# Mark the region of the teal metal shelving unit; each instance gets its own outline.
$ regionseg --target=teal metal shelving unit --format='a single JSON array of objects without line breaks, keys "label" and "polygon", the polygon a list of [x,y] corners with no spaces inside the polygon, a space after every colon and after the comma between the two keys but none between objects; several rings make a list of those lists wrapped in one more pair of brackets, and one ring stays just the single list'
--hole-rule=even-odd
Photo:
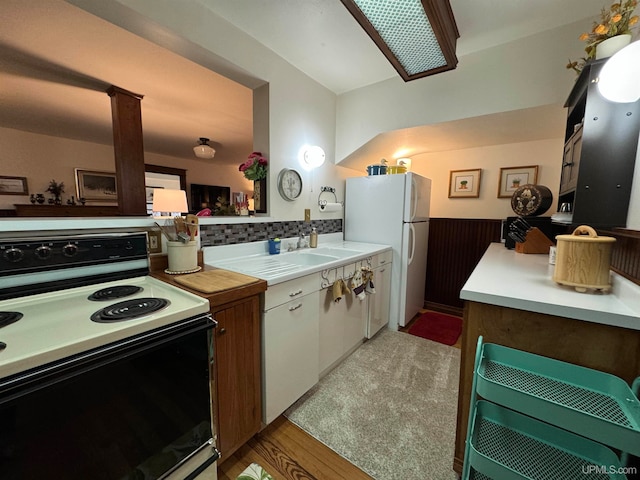
[{"label": "teal metal shelving unit", "polygon": [[[640,380],[634,381],[634,391],[620,378],[595,370],[493,344],[484,344],[481,336],[477,345],[463,474],[462,479],[537,480],[564,479],[626,479],[624,464],[627,453],[640,456],[640,403],[638,399]],[[609,446],[622,451],[622,462]]]}]

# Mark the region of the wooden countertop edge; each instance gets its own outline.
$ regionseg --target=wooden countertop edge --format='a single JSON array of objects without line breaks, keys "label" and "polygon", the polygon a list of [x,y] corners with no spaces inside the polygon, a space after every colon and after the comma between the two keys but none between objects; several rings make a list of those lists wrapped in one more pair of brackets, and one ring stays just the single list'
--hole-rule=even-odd
[{"label": "wooden countertop edge", "polygon": [[[256,278],[254,282],[242,286],[230,288],[222,291],[211,293],[201,292],[187,287],[175,281],[174,279],[182,275],[171,275],[166,273],[162,270],[151,271],[151,276],[172,285],[209,300],[210,306],[212,308],[262,293],[267,290],[267,281]],[[205,264],[201,271],[222,270]]]}]

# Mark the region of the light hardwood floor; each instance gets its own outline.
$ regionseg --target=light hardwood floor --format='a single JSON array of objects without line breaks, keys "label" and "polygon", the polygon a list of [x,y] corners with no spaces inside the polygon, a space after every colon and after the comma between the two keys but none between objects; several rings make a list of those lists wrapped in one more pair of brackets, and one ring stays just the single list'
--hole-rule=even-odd
[{"label": "light hardwood floor", "polygon": [[[261,432],[255,436],[218,467],[218,480],[234,480],[250,464],[254,462],[260,465],[277,480],[373,480],[370,476],[308,434],[281,415]],[[407,326],[399,329],[406,332],[419,316],[418,314]],[[460,337],[454,347],[460,348]],[[419,313],[427,312],[423,310]]]},{"label": "light hardwood floor", "polygon": [[362,471],[288,420],[284,416],[280,416],[243,446],[218,467],[218,480],[234,480],[250,464],[254,462],[260,465],[277,480],[369,480],[373,478]]}]

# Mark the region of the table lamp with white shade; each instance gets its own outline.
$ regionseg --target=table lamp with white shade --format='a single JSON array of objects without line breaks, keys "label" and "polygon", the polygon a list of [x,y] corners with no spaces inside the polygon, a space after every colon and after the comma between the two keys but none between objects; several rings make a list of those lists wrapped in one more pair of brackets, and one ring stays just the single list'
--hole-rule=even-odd
[{"label": "table lamp with white shade", "polygon": [[152,209],[154,217],[163,216],[163,214],[167,216],[173,216],[188,212],[188,207],[186,195],[186,192],[182,190],[157,188],[153,190],[153,202]]}]

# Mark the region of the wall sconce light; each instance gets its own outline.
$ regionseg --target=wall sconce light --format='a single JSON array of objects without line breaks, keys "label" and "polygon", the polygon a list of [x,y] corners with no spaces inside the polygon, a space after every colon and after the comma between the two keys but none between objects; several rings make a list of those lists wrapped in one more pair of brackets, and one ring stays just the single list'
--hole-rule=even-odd
[{"label": "wall sconce light", "polygon": [[154,212],[154,216],[162,216],[163,213],[167,213],[170,216],[177,214],[188,212],[188,206],[185,190],[165,189],[153,189],[153,200],[152,211]]},{"label": "wall sconce light", "polygon": [[193,148],[196,157],[205,159],[209,159],[214,157],[216,152],[212,147],[208,145],[209,138],[200,137],[199,141],[200,143]]},{"label": "wall sconce light", "polygon": [[325,152],[321,147],[317,146],[303,145],[299,152],[299,159],[300,163],[306,170],[310,170],[316,168],[320,166],[324,163],[325,159]]},{"label": "wall sconce light", "polygon": [[601,95],[607,100],[618,103],[632,103],[640,100],[640,41],[635,41],[622,49],[609,58],[602,68],[599,77],[597,85]]}]

